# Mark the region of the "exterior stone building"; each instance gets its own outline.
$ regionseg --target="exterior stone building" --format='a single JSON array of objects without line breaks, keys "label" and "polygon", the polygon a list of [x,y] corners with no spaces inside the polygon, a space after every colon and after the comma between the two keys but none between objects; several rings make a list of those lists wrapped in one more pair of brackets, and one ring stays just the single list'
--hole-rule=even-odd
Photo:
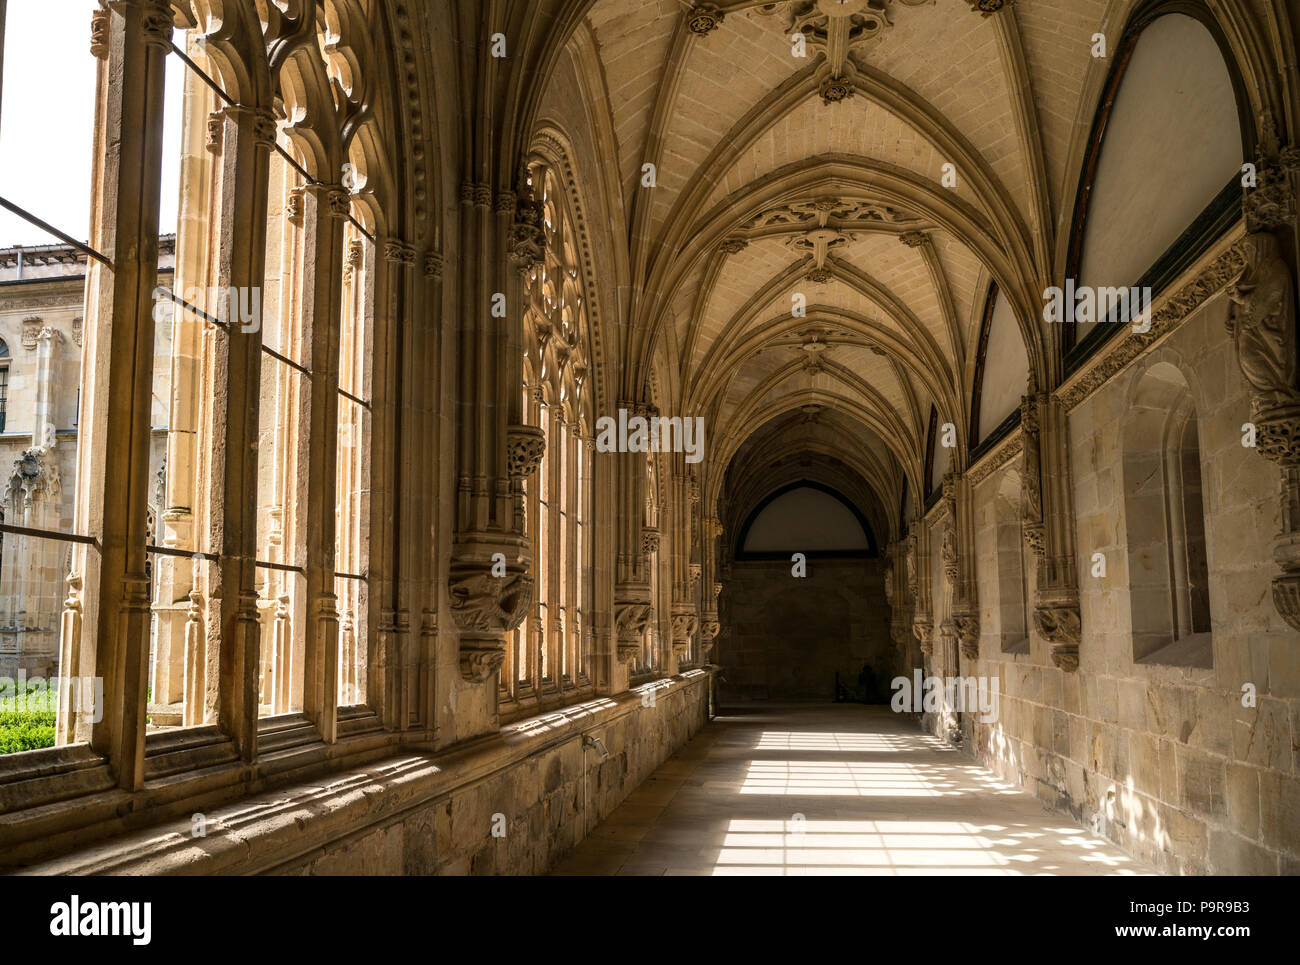
[{"label": "exterior stone building", "polygon": [[[509,874],[605,868],[596,829],[621,807],[643,808],[652,774],[690,804],[655,803],[645,836],[699,835],[700,847],[619,856],[611,870],[709,873],[818,868],[809,848],[778,829],[779,848],[732,846],[746,819],[873,822],[886,796],[899,825],[941,806],[950,825],[994,782],[1047,839],[1082,834],[1112,868],[1178,874],[1296,874],[1300,863],[1300,409],[1296,333],[1300,103],[1294,3],[1199,0],[498,0],[321,0],[304,4],[114,0],[89,25],[98,72],[91,233],[85,244],[0,253],[0,372],[7,373],[0,665],[103,682],[99,707],[59,704],[56,747],[0,757],[0,868],[45,873]],[[922,860],[885,841],[891,870],[1087,870],[987,840]],[[946,693],[891,713],[887,682],[928,677],[996,686],[998,705],[986,714]],[[159,168],[181,168],[177,235],[159,238]],[[718,781],[682,779],[726,733],[737,736]],[[163,62],[186,55],[180,100],[165,105]],[[866,847],[839,855],[841,867],[880,870]],[[180,157],[164,156],[165,125],[179,124]],[[200,808],[208,828],[201,848],[188,835]],[[923,768],[901,758],[943,746]]]}]

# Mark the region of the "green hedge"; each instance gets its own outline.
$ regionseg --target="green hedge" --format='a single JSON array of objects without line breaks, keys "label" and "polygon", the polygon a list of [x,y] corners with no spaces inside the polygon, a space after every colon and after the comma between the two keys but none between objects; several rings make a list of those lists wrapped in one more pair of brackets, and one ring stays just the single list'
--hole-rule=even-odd
[{"label": "green hedge", "polygon": [[54,746],[55,741],[56,694],[46,691],[38,694],[0,698],[0,755]]}]

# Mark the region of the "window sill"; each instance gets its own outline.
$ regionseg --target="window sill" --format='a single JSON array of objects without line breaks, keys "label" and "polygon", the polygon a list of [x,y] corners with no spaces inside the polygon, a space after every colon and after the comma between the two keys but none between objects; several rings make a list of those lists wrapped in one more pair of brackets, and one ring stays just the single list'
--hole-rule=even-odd
[{"label": "window sill", "polygon": [[1135,658],[1134,663],[1138,665],[1153,665],[1183,667],[1191,669],[1213,669],[1213,633],[1206,632],[1190,635],[1184,638],[1171,640],[1142,657]]},{"label": "window sill", "polygon": [[1023,654],[1029,654],[1031,651],[1031,642],[1028,636],[1008,641],[1003,641],[1002,648],[1002,653],[1014,655]]}]

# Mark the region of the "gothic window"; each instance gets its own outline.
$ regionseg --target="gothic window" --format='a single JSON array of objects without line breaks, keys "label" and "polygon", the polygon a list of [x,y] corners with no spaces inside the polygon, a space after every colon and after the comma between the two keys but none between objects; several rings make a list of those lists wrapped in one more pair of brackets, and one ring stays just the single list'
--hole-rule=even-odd
[{"label": "gothic window", "polygon": [[1140,377],[1134,391],[1124,436],[1125,523],[1135,662],[1206,668],[1213,665],[1210,583],[1197,411],[1183,372],[1169,362],[1157,362]]},{"label": "gothic window", "polygon": [[584,612],[589,583],[586,516],[589,504],[589,472],[583,452],[584,440],[591,438],[592,417],[584,392],[588,331],[587,310],[576,244],[576,221],[553,167],[539,158],[528,171],[527,187],[540,205],[545,246],[540,259],[524,277],[525,312],[523,330],[525,383],[522,401],[525,422],[542,430],[546,445],[540,467],[525,482],[525,526],[529,539],[536,600],[519,628],[513,632],[501,678],[502,698],[516,703],[506,713],[520,713],[527,702],[547,692],[574,697],[588,684],[583,640]]}]

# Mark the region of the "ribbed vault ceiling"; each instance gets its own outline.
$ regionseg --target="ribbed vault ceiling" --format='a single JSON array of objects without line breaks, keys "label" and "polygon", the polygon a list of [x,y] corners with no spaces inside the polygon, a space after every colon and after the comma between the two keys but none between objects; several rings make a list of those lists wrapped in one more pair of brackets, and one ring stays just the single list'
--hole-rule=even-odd
[{"label": "ribbed vault ceiling", "polygon": [[[711,8],[670,0],[595,0],[569,44],[570,68],[586,103],[575,107],[556,92],[549,113],[584,110],[603,170],[611,231],[626,248],[623,309],[632,321],[622,360],[625,392],[651,381],[660,410],[705,415],[709,429],[709,499],[722,495],[727,466],[736,457],[728,487],[752,488],[777,451],[809,449],[828,484],[833,465],[869,485],[877,495],[862,508],[885,540],[892,527],[877,514],[896,515],[905,476],[918,492],[931,405],[964,437],[983,305],[991,279],[1014,306],[1027,346],[1031,380],[1042,381],[1052,353],[1036,317],[1043,288],[1060,259],[1056,229],[1073,202],[1080,137],[1092,117],[1084,85],[1097,83],[1087,38],[1122,18],[1130,4],[1094,0],[1032,0],[984,18],[965,0],[809,0],[776,3],[720,2]],[[799,28],[808,40],[806,57],[793,56],[791,34]],[[642,186],[646,163],[655,164],[655,187]],[[793,314],[795,294],[806,302],[806,315]],[[948,163],[957,181],[943,183]]]}]

